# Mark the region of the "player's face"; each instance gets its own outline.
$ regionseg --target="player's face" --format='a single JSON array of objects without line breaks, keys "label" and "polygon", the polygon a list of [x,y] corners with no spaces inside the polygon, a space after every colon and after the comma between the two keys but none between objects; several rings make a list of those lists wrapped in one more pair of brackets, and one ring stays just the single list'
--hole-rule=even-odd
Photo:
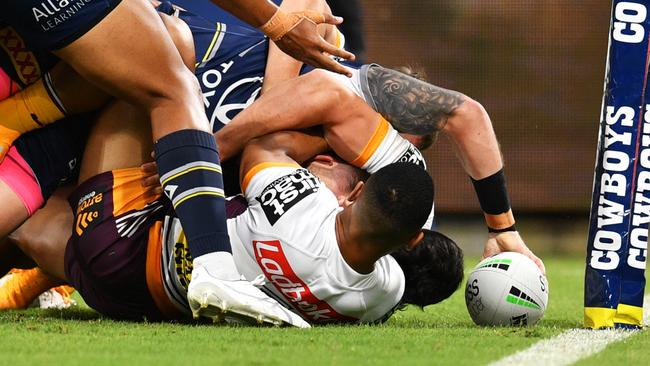
[{"label": "player's face", "polygon": [[349,185],[341,182],[348,182],[356,177],[356,176],[353,172],[354,167],[342,161],[338,158],[327,155],[318,155],[312,159],[306,167],[323,182],[335,195],[340,205],[341,205],[350,192]]}]

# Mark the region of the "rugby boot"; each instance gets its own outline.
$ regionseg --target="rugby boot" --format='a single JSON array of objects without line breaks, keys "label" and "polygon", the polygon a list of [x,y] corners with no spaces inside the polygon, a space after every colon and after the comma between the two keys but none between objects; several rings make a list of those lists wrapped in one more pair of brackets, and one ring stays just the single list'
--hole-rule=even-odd
[{"label": "rugby boot", "polygon": [[289,325],[301,328],[310,328],[309,324],[298,315],[290,311],[256,287],[250,282],[242,278],[227,280],[215,278],[205,267],[195,265],[192,274],[192,279],[188,287],[187,298],[194,317],[200,317],[209,318],[216,322],[226,319],[232,323],[239,323],[253,325]]},{"label": "rugby boot", "polygon": [[63,285],[53,288],[40,294],[34,304],[42,309],[66,309],[77,305],[76,301],[70,296],[76,291],[72,287]]},{"label": "rugby boot", "polygon": [[21,135],[19,132],[0,125],[0,162],[3,161],[10,148],[13,144],[16,139]]},{"label": "rugby boot", "polygon": [[59,284],[46,275],[38,268],[24,270],[22,269],[13,269],[0,279],[0,309],[26,309],[40,294],[54,286]]}]

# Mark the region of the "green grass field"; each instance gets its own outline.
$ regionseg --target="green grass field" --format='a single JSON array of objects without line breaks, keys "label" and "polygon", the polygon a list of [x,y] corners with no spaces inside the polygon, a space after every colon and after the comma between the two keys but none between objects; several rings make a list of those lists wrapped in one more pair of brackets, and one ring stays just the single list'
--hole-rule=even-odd
[{"label": "green grass field", "polygon": [[[34,309],[23,311],[0,312],[0,333],[3,337],[0,347],[0,364],[15,365],[42,365],[57,364],[90,366],[132,364],[178,365],[183,364],[208,364],[335,365],[403,364],[414,365],[482,365],[518,351],[538,341],[558,334],[570,328],[580,327],[582,320],[582,285],[584,266],[582,257],[545,259],[550,287],[550,302],[545,316],[537,326],[529,328],[479,328],[473,324],[465,308],[463,292],[459,290],[447,301],[422,311],[413,307],[398,313],[385,325],[352,327],[328,326],[305,330],[281,328],[248,328],[210,325],[137,323],[116,322],[104,319],[83,306],[70,310],[43,311]],[[622,342],[611,345],[602,352],[579,362],[580,365],[646,365],[650,363],[650,333],[640,332]],[[472,268],[478,260],[467,260],[466,267]]]}]

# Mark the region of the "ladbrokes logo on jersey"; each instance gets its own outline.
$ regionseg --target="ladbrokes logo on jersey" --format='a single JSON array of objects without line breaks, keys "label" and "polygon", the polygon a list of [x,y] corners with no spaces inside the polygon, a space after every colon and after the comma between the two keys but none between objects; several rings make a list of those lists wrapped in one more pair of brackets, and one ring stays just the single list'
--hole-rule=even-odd
[{"label": "ladbrokes logo on jersey", "polygon": [[319,180],[306,169],[300,169],[292,174],[281,177],[277,179],[266,187],[262,193],[256,200],[260,202],[265,214],[271,225],[273,225],[292,207],[306,197],[318,191],[319,185]]},{"label": "ladbrokes logo on jersey", "polygon": [[406,162],[415,164],[421,167],[426,170],[426,165],[425,160],[420,151],[413,146],[409,146],[408,150],[399,158],[398,162]]}]

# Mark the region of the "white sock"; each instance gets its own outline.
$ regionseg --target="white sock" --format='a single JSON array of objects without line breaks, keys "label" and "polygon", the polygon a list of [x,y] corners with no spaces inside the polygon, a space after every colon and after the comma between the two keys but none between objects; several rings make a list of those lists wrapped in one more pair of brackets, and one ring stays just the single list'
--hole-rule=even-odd
[{"label": "white sock", "polygon": [[239,280],[241,276],[235,265],[233,255],[228,252],[212,252],[193,259],[193,268],[202,267],[213,277],[224,280]]}]

